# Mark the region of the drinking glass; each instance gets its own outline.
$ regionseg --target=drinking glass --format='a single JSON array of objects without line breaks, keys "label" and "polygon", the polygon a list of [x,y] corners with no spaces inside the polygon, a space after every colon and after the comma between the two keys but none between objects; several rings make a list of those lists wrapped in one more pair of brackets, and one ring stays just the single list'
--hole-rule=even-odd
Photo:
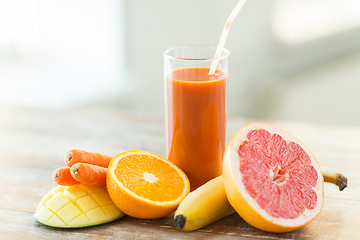
[{"label": "drinking glass", "polygon": [[[191,46],[175,47],[167,49],[164,53],[165,108],[166,114],[166,150],[168,159],[181,168],[187,175],[190,181],[191,190],[195,189],[206,182],[222,174],[222,159],[225,147],[226,133],[227,93],[229,50],[223,49],[220,57],[214,58],[216,48],[210,46],[196,45]],[[217,67],[214,75],[208,75],[212,62],[216,61]]]}]

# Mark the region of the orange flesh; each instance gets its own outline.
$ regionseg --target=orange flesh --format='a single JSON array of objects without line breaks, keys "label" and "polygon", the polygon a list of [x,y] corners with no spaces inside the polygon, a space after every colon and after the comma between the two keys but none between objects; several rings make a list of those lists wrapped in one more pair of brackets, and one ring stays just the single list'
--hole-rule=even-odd
[{"label": "orange flesh", "polygon": [[184,171],[190,180],[191,191],[195,189],[206,182],[222,174],[222,158],[225,147],[226,121],[226,85],[227,79],[224,73],[218,69],[214,75],[208,76],[209,68],[186,68],[174,70],[167,79],[168,119],[168,159],[172,161]]},{"label": "orange flesh", "polygon": [[176,170],[164,161],[160,161],[155,157],[147,155],[135,156],[130,156],[124,157],[119,160],[115,170],[115,174],[118,180],[128,189],[137,195],[144,198],[154,201],[162,202],[175,200],[182,195],[185,186],[184,181]]}]

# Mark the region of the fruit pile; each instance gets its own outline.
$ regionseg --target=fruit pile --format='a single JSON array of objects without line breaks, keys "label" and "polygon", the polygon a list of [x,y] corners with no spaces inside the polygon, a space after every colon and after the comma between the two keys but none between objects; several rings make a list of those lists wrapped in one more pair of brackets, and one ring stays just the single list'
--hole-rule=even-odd
[{"label": "fruit pile", "polygon": [[47,194],[41,201],[35,213],[35,217],[39,222],[53,227],[72,228],[96,225],[112,221],[121,217],[126,214],[133,217],[147,219],[164,217],[174,212],[179,204],[188,194],[190,190],[190,183],[184,172],[179,168],[159,155],[139,150],[127,151],[119,154],[113,158],[107,155],[74,149],[66,152],[65,163],[69,166],[55,170],[53,177],[55,182],[60,185]]},{"label": "fruit pile", "polygon": [[66,228],[75,228],[96,225],[112,221],[121,218],[125,214],[116,207],[110,197],[106,188],[106,179],[107,167],[112,158],[106,155],[79,150],[70,150],[66,153],[65,162],[68,167],[57,169],[53,174],[54,181],[59,185],[46,194],[40,202],[37,208],[34,216],[36,220],[48,226]]},{"label": "fruit pile", "polygon": [[212,180],[190,193],[189,180],[183,171],[171,162],[153,153],[137,150],[123,152],[114,157],[103,154],[77,150],[71,150],[66,153],[65,160],[67,167],[58,169],[53,174],[54,180],[58,185],[41,200],[35,214],[36,221],[53,227],[72,228],[83,227],[106,223],[120,218],[126,214],[134,218],[149,219],[164,217],[176,211],[174,217],[174,223],[176,227],[185,231],[194,231],[235,212],[251,225],[262,230],[273,232],[285,232],[297,229],[312,221],[320,212],[324,203],[323,185],[324,181],[335,183],[341,191],[346,187],[347,179],[340,174],[322,172],[315,158],[306,146],[287,132],[268,125],[252,123],[239,130],[228,143],[223,158],[223,175]]}]

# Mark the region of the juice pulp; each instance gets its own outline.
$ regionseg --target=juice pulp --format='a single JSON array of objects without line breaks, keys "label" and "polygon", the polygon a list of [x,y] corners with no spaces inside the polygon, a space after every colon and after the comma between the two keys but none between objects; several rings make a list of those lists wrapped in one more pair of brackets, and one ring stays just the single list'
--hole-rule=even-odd
[{"label": "juice pulp", "polygon": [[226,108],[227,78],[223,72],[218,69],[213,77],[208,75],[209,68],[183,68],[174,70],[167,78],[167,105],[168,117],[167,121],[168,131],[167,140],[168,159],[177,165],[186,173],[190,180],[191,190],[195,189],[213,178],[222,174],[222,158],[225,148],[226,126]]}]

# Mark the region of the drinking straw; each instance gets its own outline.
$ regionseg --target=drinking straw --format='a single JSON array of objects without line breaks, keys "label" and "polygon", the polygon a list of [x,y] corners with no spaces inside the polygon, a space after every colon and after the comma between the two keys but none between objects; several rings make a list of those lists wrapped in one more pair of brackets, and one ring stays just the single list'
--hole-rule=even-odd
[{"label": "drinking straw", "polygon": [[229,16],[226,22],[221,35],[220,40],[218,44],[217,49],[215,55],[215,59],[212,63],[209,73],[209,75],[214,75],[215,73],[218,61],[217,58],[220,57],[221,53],[221,51],[223,48],[225,44],[226,39],[228,35],[230,27],[233,21],[236,17],[239,12],[245,4],[247,0],[239,0],[238,4],[235,7]]}]

